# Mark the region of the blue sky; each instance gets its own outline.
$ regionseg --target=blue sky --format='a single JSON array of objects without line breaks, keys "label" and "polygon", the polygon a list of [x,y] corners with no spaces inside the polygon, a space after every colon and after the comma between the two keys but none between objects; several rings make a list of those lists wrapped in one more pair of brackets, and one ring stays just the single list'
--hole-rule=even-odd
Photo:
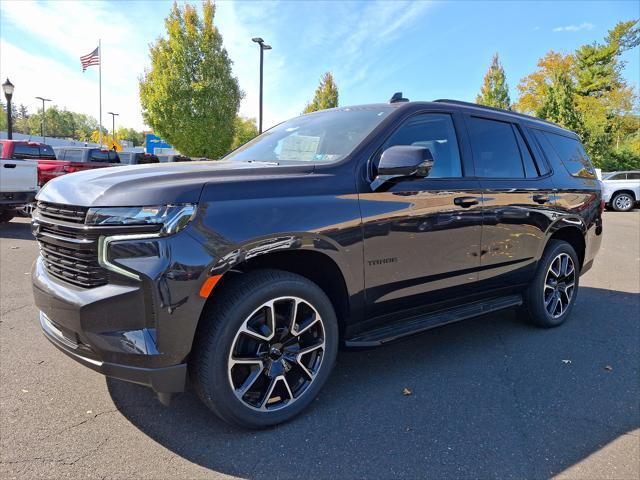
[{"label": "blue sky", "polygon": [[[413,100],[429,100],[442,97],[473,101],[494,52],[499,53],[506,72],[513,101],[517,96],[516,85],[520,79],[535,69],[538,59],[550,50],[569,52],[583,44],[601,40],[616,22],[640,17],[640,2],[634,0],[599,2],[559,1],[533,2],[503,1],[399,2],[315,2],[309,1],[251,2],[218,2],[215,22],[221,32],[245,96],[240,114],[256,117],[258,96],[258,47],[250,41],[252,36],[262,36],[274,49],[265,53],[265,127],[299,114],[312,96],[322,72],[332,70],[339,88],[341,105],[386,101],[396,90]],[[148,65],[148,44],[164,33],[164,22],[172,3],[163,1],[65,2],[26,2],[4,0],[0,1],[0,78],[9,77],[16,86],[15,103],[24,103],[32,111],[38,107],[34,96],[48,96],[57,105],[98,117],[97,67],[82,73],[78,57],[92,51],[101,37],[103,45],[103,111],[118,111],[120,125],[143,128],[137,91],[137,79]],[[639,49],[625,55],[627,66],[623,74],[637,89],[640,73]],[[103,112],[103,123],[109,123]]]}]

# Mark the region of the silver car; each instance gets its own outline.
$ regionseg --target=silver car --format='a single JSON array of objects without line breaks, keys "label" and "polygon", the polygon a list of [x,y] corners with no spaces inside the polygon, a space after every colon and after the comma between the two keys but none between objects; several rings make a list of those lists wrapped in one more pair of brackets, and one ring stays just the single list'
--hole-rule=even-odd
[{"label": "silver car", "polygon": [[622,172],[613,172],[605,175],[602,181],[602,188],[603,200],[607,206],[617,211],[631,211],[639,200],[640,202],[640,171],[624,171]]}]

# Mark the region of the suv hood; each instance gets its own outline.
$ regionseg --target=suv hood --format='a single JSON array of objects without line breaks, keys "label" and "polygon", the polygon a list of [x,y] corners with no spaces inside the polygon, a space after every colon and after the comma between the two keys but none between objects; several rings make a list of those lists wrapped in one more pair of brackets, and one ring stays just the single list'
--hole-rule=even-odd
[{"label": "suv hood", "polygon": [[61,176],[48,182],[37,195],[36,200],[62,204],[92,207],[121,206],[145,206],[178,203],[196,203],[205,184],[239,179],[258,180],[267,176],[294,176],[313,173],[314,165],[281,165],[257,162],[201,161],[199,162],[183,162],[114,167],[89,170]]}]

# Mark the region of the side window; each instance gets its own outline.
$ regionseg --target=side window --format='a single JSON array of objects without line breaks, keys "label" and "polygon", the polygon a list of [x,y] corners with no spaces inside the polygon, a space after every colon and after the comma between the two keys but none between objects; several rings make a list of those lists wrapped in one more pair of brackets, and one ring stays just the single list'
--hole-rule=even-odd
[{"label": "side window", "polygon": [[39,150],[38,146],[33,146],[25,144],[15,144],[13,153],[12,158],[15,159],[34,159],[38,158],[39,154]]},{"label": "side window", "polygon": [[587,178],[597,178],[595,171],[582,145],[578,140],[553,133],[544,131],[543,134],[548,140],[568,172],[573,176]]},{"label": "side window", "polygon": [[615,174],[608,177],[607,180],[623,180],[627,179],[627,174],[625,173],[617,173],[619,174]]},{"label": "side window", "polygon": [[82,151],[80,150],[64,150],[64,160],[67,161],[78,162],[82,162]]},{"label": "side window", "polygon": [[429,148],[434,160],[433,166],[429,174],[429,178],[454,178],[462,176],[461,162],[456,134],[451,116],[448,114],[431,113],[416,115],[407,120],[400,128],[393,133],[383,146],[383,150],[395,145],[408,145],[421,146]]},{"label": "side window", "polygon": [[487,178],[525,178],[523,164],[513,127],[510,123],[482,118],[470,117],[468,126],[475,164],[476,176]]},{"label": "side window", "polygon": [[630,180],[640,180],[640,172],[629,172],[627,175],[627,179]]}]

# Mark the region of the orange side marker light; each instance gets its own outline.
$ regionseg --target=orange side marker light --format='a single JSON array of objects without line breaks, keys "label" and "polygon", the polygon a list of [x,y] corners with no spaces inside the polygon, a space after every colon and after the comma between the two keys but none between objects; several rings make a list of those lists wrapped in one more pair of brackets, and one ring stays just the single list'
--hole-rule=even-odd
[{"label": "orange side marker light", "polygon": [[203,298],[208,298],[211,293],[223,275],[219,274],[220,275],[214,275],[206,279],[201,288],[199,294]]}]

